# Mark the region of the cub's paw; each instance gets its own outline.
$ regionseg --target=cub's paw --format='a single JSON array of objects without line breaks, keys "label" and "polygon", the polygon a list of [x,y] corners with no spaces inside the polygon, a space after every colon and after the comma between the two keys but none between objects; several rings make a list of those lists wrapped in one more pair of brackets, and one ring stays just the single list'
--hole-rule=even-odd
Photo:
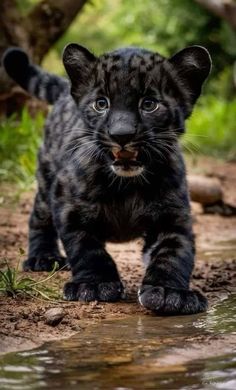
[{"label": "cub's paw", "polygon": [[147,285],[142,285],[138,293],[139,301],[142,306],[155,312],[162,315],[194,314],[205,311],[207,308],[207,300],[202,294],[197,291],[188,290],[184,290],[166,287]]},{"label": "cub's paw", "polygon": [[64,289],[64,299],[70,301],[83,301],[88,302],[98,300],[96,301],[113,302],[117,301],[123,297],[124,289],[123,284],[119,281],[110,282],[92,283],[80,283],[71,281],[65,284]]},{"label": "cub's paw", "polygon": [[58,263],[60,270],[63,266],[63,270],[69,270],[70,268],[65,257],[59,256],[45,256],[41,255],[43,256],[32,257],[28,258],[23,264],[23,270],[26,271],[42,272],[43,271],[49,272],[53,270],[56,262]]}]

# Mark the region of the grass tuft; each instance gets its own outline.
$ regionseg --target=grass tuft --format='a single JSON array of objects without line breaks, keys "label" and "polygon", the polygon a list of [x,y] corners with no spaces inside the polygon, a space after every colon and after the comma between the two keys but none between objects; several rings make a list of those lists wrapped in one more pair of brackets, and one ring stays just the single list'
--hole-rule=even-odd
[{"label": "grass tuft", "polygon": [[26,297],[40,298],[44,300],[54,300],[60,298],[57,292],[52,288],[47,285],[47,282],[54,277],[58,270],[58,264],[56,261],[53,269],[48,276],[39,280],[34,280],[33,278],[22,275],[19,269],[20,259],[24,252],[21,248],[19,259],[16,267],[11,268],[6,258],[4,261],[6,268],[5,270],[0,270],[0,292],[8,296],[15,298],[19,295]]}]

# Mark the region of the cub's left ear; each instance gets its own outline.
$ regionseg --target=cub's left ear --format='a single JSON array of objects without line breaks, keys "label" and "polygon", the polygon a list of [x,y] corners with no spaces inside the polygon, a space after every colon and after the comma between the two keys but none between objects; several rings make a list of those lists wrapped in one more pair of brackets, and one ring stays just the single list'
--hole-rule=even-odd
[{"label": "cub's left ear", "polygon": [[191,104],[194,104],[201,92],[201,88],[203,83],[209,74],[211,69],[212,63],[210,55],[208,51],[204,47],[198,46],[192,46],[184,49],[177,53],[172,57],[168,60],[173,66],[177,74],[177,77],[180,81],[190,98]]}]

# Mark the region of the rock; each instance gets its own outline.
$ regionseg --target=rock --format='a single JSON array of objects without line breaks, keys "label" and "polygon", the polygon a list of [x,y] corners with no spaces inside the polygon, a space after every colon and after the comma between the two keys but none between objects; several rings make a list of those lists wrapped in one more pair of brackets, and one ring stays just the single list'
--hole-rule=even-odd
[{"label": "rock", "polygon": [[82,330],[82,328],[78,325],[72,325],[71,328],[71,330],[76,331],[78,332]]},{"label": "rock", "polygon": [[222,201],[223,197],[223,193],[220,181],[216,178],[210,178],[202,176],[195,175],[191,175],[187,177],[191,200],[195,202],[198,202],[204,205],[211,205],[216,203],[217,202]]},{"label": "rock", "polygon": [[45,312],[45,320],[46,324],[50,325],[51,326],[57,326],[61,321],[64,318],[65,314],[64,310],[61,308],[51,308]]}]

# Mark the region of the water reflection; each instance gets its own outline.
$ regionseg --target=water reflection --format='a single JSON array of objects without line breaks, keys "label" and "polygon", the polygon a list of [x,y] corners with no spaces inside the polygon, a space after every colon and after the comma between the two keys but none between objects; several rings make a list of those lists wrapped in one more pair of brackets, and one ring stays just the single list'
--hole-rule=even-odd
[{"label": "water reflection", "polygon": [[[225,354],[223,348],[220,357],[214,357],[216,350],[211,340],[207,351],[207,341],[209,336],[224,337],[223,343],[232,338],[236,331],[236,296],[232,296],[213,307],[208,313],[199,315],[183,317],[156,317],[152,316],[134,317],[118,320],[105,321],[98,325],[90,327],[68,340],[46,344],[41,348],[31,351],[8,354],[1,360],[0,383],[0,389],[39,389],[43,388],[62,389],[152,389],[181,389],[185,390],[200,389],[236,389],[236,351]],[[194,350],[193,343],[202,343],[200,348]],[[201,351],[204,347],[207,352],[207,360]]]}]

